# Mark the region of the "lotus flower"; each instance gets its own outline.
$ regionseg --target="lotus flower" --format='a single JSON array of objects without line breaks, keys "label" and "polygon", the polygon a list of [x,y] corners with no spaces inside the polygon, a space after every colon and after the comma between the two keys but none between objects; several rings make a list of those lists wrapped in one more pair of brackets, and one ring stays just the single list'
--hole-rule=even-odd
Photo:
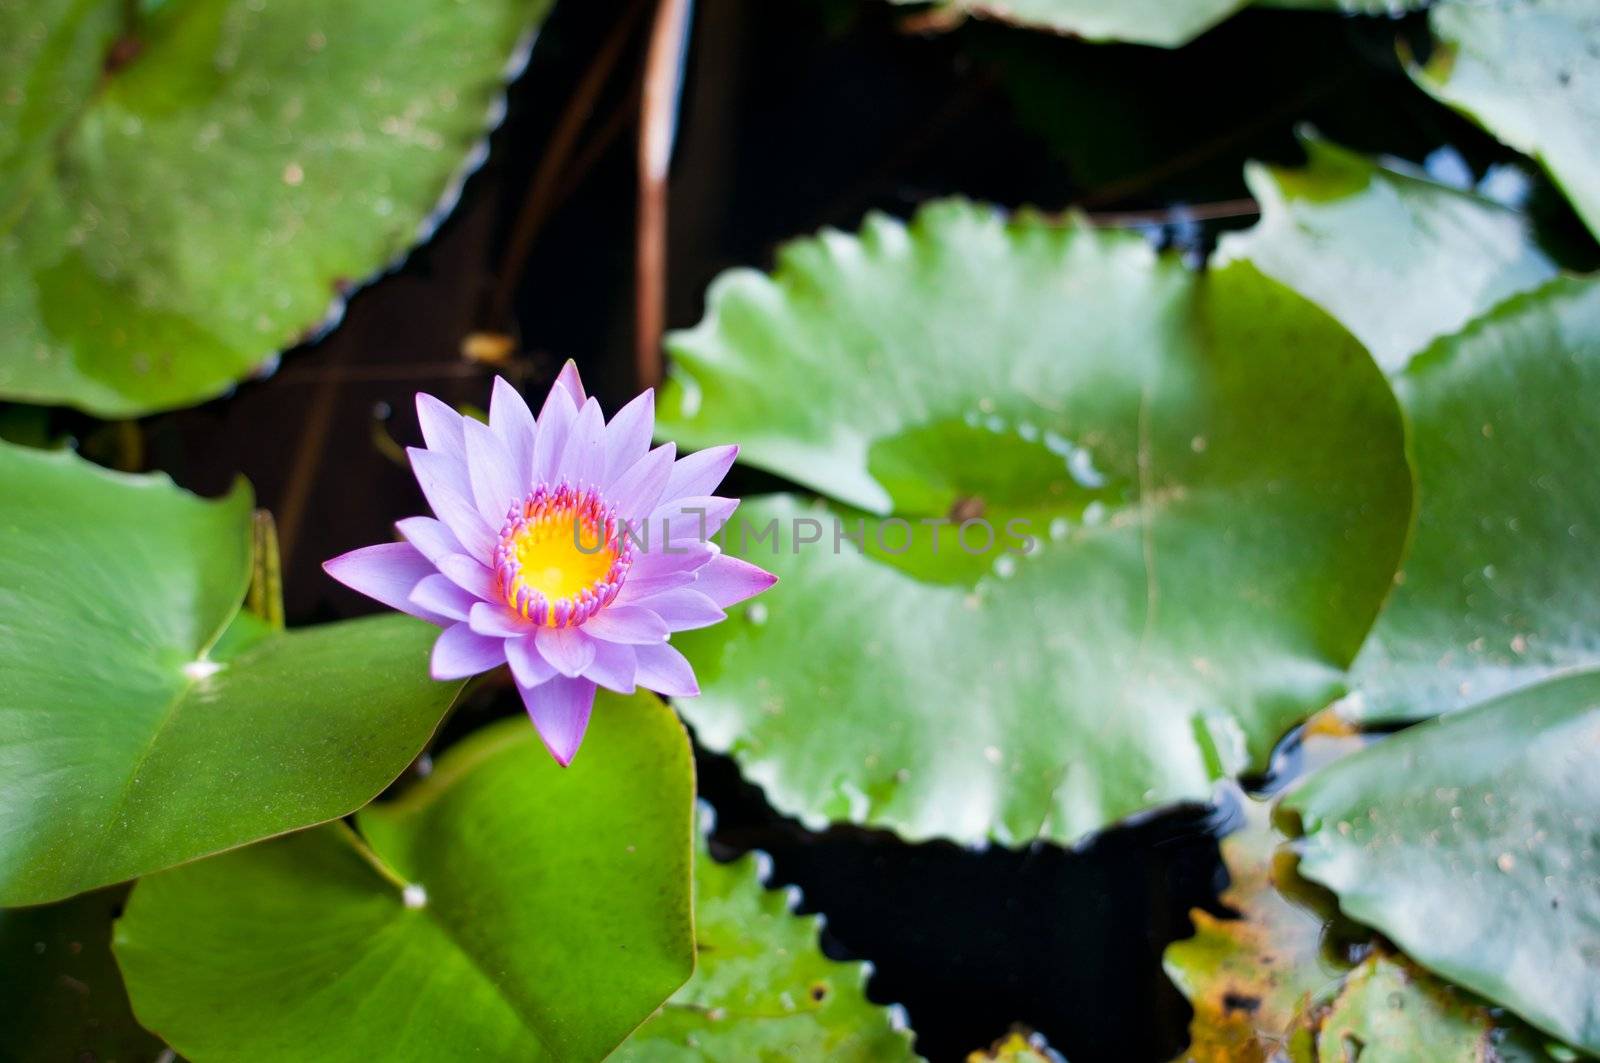
[{"label": "lotus flower", "polygon": [[537,419],[517,391],[501,378],[494,381],[488,424],[459,415],[431,395],[416,396],[425,448],[409,448],[411,467],[436,517],[410,517],[396,524],[405,541],[361,548],[324,563],[332,577],[373,599],[444,628],[431,653],[431,675],[438,680],[461,679],[507,663],[534,725],[557,762],[568,765],[582,742],[598,685],[626,694],[641,686],[671,697],[696,696],[699,687],[688,661],[667,641],[673,632],[709,626],[725,618],[724,609],[769,587],[776,577],[753,565],[724,555],[710,537],[736,509],[737,501],[712,495],[738,453],[735,445],[711,448],[677,459],[672,443],[649,449],[654,422],[654,392],[646,390],[606,423],[596,400],[586,397],[575,366],[569,361],[552,387]]}]

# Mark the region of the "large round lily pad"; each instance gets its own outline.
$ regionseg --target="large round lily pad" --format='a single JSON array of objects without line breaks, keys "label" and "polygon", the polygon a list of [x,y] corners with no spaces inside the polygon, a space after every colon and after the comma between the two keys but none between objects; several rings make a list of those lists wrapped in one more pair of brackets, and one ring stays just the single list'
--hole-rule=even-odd
[{"label": "large round lily pad", "polygon": [[1302,137],[1308,154],[1308,167],[1296,170],[1253,164],[1246,168],[1246,181],[1262,209],[1261,221],[1247,232],[1222,238],[1218,261],[1243,258],[1328,310],[1361,339],[1386,371],[1396,372],[1433,339],[1454,332],[1510,295],[1538,286],[1556,274],[1556,267],[1535,245],[1526,216],[1475,194],[1443,186],[1422,175],[1379,164],[1308,134]]},{"label": "large round lily pad", "polygon": [[1437,98],[1470,116],[1507,144],[1541,161],[1594,233],[1600,236],[1600,141],[1594,136],[1600,117],[1600,9],[1591,0],[1494,0],[1487,2],[1434,4],[1429,21],[1437,41],[1427,65],[1411,70],[1418,83]]},{"label": "large round lily pad", "polygon": [[189,0],[157,4],[102,0],[28,0],[0,6],[0,397],[72,405],[105,416],[125,416],[192,403],[218,394],[330,320],[348,287],[392,263],[429,231],[482,151],[480,144],[496,117],[508,64],[519,64],[527,34],[548,0],[349,0]]},{"label": "large round lily pad", "polygon": [[[675,639],[695,663],[704,693],[681,707],[707,745],[731,752],[777,806],[813,824],[837,818],[889,827],[913,838],[1071,841],[1147,807],[1208,796],[1215,780],[1263,763],[1275,739],[1333,696],[1390,583],[1409,523],[1410,489],[1399,411],[1379,371],[1359,344],[1324,313],[1241,262],[1202,277],[1130,238],[949,202],[927,208],[910,227],[875,216],[859,238],[831,232],[787,247],[775,277],[739,270],[716,282],[705,322],[670,339],[674,373],[661,399],[663,435],[694,447],[737,438],[742,459],[823,492],[834,504],[778,497],[746,501],[724,540],[782,577],[775,589],[722,625]],[[863,520],[866,551],[833,535]]]},{"label": "large round lily pad", "polygon": [[712,858],[702,836],[695,864],[695,929],[698,963],[694,976],[611,1057],[619,1063],[744,1063],[751,1060],[826,1060],[841,1063],[882,1063],[915,1059],[910,1034],[896,1012],[874,1005],[865,997],[866,964],[834,962],[820,953],[818,917],[793,915],[794,892],[764,889],[766,861],[759,853],[725,864]]},{"label": "large round lily pad", "polygon": [[195,1063],[311,1058],[326,1062],[596,1060],[602,1058],[689,977],[694,962],[690,888],[694,774],[687,736],[670,711],[652,695],[601,694],[582,757],[566,770],[551,761],[526,719],[509,720],[482,730],[441,756],[434,775],[395,802],[370,806],[356,817],[365,842],[343,824],[329,825],[169,871],[137,884],[113,944],[137,1017]]},{"label": "large round lily pad", "polygon": [[1428,969],[1515,1012],[1537,1028],[1590,1052],[1600,1051],[1600,895],[1600,776],[1593,770],[1600,743],[1600,671],[1557,679],[1411,729],[1317,772],[1285,798],[1285,807],[1299,816],[1303,830],[1301,873],[1333,890],[1347,915],[1377,929]]},{"label": "large round lily pad", "polygon": [[34,904],[150,872],[223,849],[346,814],[372,799],[416,757],[460,687],[429,680],[426,661],[432,627],[408,617],[390,616],[286,632],[248,624],[218,642],[240,606],[250,574],[250,490],[242,483],[216,503],[198,499],[159,477],[109,473],[71,455],[0,445],[0,668],[0,904]]},{"label": "large round lily pad", "polygon": [[1561,672],[1600,664],[1600,498],[1595,471],[1600,465],[1600,421],[1592,413],[1600,399],[1600,280],[1563,278],[1505,303],[1424,352],[1393,383],[1412,425],[1412,448],[1419,485],[1418,525],[1399,585],[1359,657],[1351,683],[1359,693],[1341,708],[1353,717],[1374,721],[1416,720],[1462,707]]}]

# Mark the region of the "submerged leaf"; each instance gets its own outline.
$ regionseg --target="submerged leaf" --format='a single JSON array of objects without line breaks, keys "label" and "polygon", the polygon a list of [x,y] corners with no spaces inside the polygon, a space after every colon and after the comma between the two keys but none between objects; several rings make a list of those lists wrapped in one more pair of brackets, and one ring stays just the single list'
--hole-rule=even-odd
[{"label": "submerged leaf", "polygon": [[859,239],[832,232],[787,247],[774,278],[739,270],[717,281],[702,325],[670,339],[674,372],[661,399],[663,432],[690,447],[739,438],[742,459],[825,493],[835,506],[778,496],[747,501],[723,542],[778,574],[782,582],[726,625],[674,638],[695,664],[704,693],[680,706],[706,745],[731,753],[778,807],[814,825],[834,818],[889,827],[911,838],[1072,841],[1150,806],[1209,797],[1214,781],[1263,764],[1276,738],[1333,696],[1390,583],[1409,521],[1410,484],[1398,411],[1386,382],[1358,343],[1317,309],[1241,262],[1200,277],[1139,241],[948,202],[925,209],[910,227],[874,216]]},{"label": "submerged leaf", "polygon": [[693,774],[688,736],[669,710],[650,694],[628,698],[602,693],[588,739],[593,751],[564,770],[550,759],[524,720],[495,723],[445,753],[432,776],[395,801],[369,806],[356,817],[366,843],[340,823],[256,845],[144,879],[136,886],[113,944],[138,1017],[195,1063],[306,1058],[333,1063],[384,1061],[601,1059],[688,977],[693,967],[690,882]]},{"label": "submerged leaf", "polygon": [[1433,978],[1402,958],[1375,949],[1349,974],[1331,1000],[1308,1013],[1296,1029],[1290,1059],[1295,1063],[1341,1063],[1368,1060],[1384,1063],[1531,1063],[1546,1059],[1536,1039],[1523,1028],[1505,1029],[1484,1004]]},{"label": "submerged leaf", "polygon": [[1231,882],[1219,899],[1237,915],[1222,919],[1198,908],[1191,912],[1196,935],[1168,946],[1162,962],[1167,974],[1188,999],[1195,1012],[1190,1028],[1191,1045],[1182,1058],[1193,1063],[1266,1063],[1285,1048],[1296,1017],[1335,990],[1350,966],[1324,949],[1325,919],[1287,898],[1275,888],[1273,851],[1284,839],[1271,827],[1267,805],[1249,800],[1245,826],[1222,841],[1221,851]]}]

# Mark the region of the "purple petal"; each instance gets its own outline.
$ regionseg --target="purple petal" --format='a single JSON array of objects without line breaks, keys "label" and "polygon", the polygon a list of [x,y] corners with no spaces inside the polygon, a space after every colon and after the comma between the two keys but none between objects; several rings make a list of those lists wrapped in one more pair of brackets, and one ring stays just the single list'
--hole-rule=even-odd
[{"label": "purple petal", "polygon": [[485,601],[496,601],[500,596],[495,577],[485,566],[465,555],[446,555],[437,562],[438,570],[464,590]]},{"label": "purple petal", "polygon": [[538,629],[530,621],[513,612],[506,606],[498,602],[476,601],[469,609],[468,620],[473,630],[479,634],[506,639],[530,636]]},{"label": "purple petal", "polygon": [[521,687],[534,687],[549,680],[559,674],[538,652],[533,634],[526,634],[520,637],[505,640],[504,649],[516,683]]},{"label": "purple petal", "polygon": [[591,713],[596,687],[591,680],[557,676],[536,686],[519,688],[532,721],[552,756],[564,767],[568,765],[580,746]]},{"label": "purple petal", "polygon": [[595,659],[583,673],[583,677],[589,679],[606,688],[622,694],[632,694],[636,688],[635,677],[636,661],[634,647],[618,643],[597,641]]},{"label": "purple petal", "polygon": [[577,418],[577,406],[564,388],[558,386],[552,388],[538,416],[532,464],[534,482],[553,482],[557,477],[560,460],[565,449],[572,424]]},{"label": "purple petal", "polygon": [[500,439],[490,427],[476,420],[468,420],[465,425],[467,466],[473,500],[486,525],[493,527],[503,524],[513,503],[524,496],[528,487],[518,482],[512,461]]},{"label": "purple petal", "polygon": [[403,519],[397,522],[396,527],[403,537],[432,562],[451,553],[463,553],[464,549],[447,526],[435,518],[418,516]]},{"label": "purple petal", "polygon": [[410,601],[423,609],[454,621],[463,621],[468,619],[470,611],[474,604],[480,604],[475,597],[441,574],[435,573],[422,578],[411,592]]},{"label": "purple petal", "polygon": [[710,626],[726,618],[726,614],[707,596],[691,588],[682,588],[664,592],[649,599],[648,609],[662,618],[673,632]]},{"label": "purple petal", "polygon": [[679,572],[692,571],[703,566],[720,553],[716,544],[691,541],[672,545],[668,548],[660,542],[658,536],[650,545],[650,551],[636,555],[627,580],[630,584],[634,579],[655,579]]},{"label": "purple petal", "polygon": [[583,623],[582,630],[594,638],[622,644],[643,644],[665,641],[669,633],[668,625],[654,611],[636,606],[612,604]]},{"label": "purple petal", "polygon": [[323,568],[333,578],[351,588],[392,608],[442,626],[449,623],[449,618],[419,607],[410,600],[411,593],[420,581],[433,573],[433,565],[418,551],[408,543],[387,543],[356,549],[325,562]]},{"label": "purple petal", "polygon": [[776,576],[748,562],[724,555],[719,555],[697,571],[694,588],[722,608],[747,599],[771,587],[777,580]]},{"label": "purple petal", "polygon": [[739,505],[739,500],[712,496],[692,496],[677,499],[661,506],[649,517],[652,535],[664,535],[664,542],[672,543],[700,541],[705,542],[717,535]]},{"label": "purple petal", "polygon": [[505,661],[503,641],[475,634],[465,623],[457,623],[445,629],[435,643],[431,657],[430,672],[435,680],[461,679],[492,669]]},{"label": "purple petal", "polygon": [[448,528],[469,554],[487,558],[491,555],[498,538],[493,529],[485,522],[472,501],[471,485],[464,463],[437,453],[416,448],[407,448],[416,479],[435,514]]},{"label": "purple petal", "polygon": [[691,666],[681,653],[668,643],[635,647],[636,666],[635,679],[638,685],[670,697],[689,697],[698,695],[700,691]]},{"label": "purple petal", "polygon": [[500,377],[496,375],[491,398],[489,425],[500,439],[511,461],[520,496],[530,488],[533,482],[532,465],[535,434],[535,423],[533,415],[527,404],[516,388]]},{"label": "purple petal", "polygon": [[585,404],[572,426],[558,469],[558,478],[576,485],[599,487],[604,479],[606,464],[604,421],[598,402],[590,398]]},{"label": "purple petal", "polygon": [[462,427],[463,418],[446,404],[431,395],[419,392],[416,397],[416,406],[419,423],[424,440],[428,448],[445,456],[460,459],[464,456],[464,445]]},{"label": "purple petal", "polygon": [[677,461],[665,492],[667,498],[707,495],[711,494],[722,481],[736,458],[739,449],[735,444],[708,448],[685,456]]},{"label": "purple petal", "polygon": [[697,577],[697,570],[682,570],[648,578],[641,578],[633,574],[629,575],[613,602],[613,606],[632,604],[646,604],[650,597],[665,591],[694,584]]},{"label": "purple petal", "polygon": [[575,409],[583,405],[586,396],[577,367],[574,361],[569,358],[563,366],[554,384],[554,388],[564,390],[570,398]]},{"label": "purple petal", "polygon": [[664,491],[672,470],[675,447],[671,442],[648,452],[613,481],[606,491],[606,499],[623,519],[632,522],[640,521],[655,509]]},{"label": "purple petal", "polygon": [[605,427],[606,468],[603,482],[608,485],[648,452],[654,424],[654,389],[647,389],[619,411]]},{"label": "purple petal", "polygon": [[559,628],[540,627],[536,633],[536,645],[540,655],[562,675],[570,678],[579,676],[594,659],[595,651],[594,642],[577,627]]}]

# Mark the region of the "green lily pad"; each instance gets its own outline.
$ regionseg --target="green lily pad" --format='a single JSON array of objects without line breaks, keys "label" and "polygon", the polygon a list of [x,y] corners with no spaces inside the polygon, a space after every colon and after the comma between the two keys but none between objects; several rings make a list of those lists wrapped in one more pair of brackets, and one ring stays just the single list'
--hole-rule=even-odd
[{"label": "green lily pad", "polygon": [[241,481],[226,498],[211,503],[179,490],[164,477],[109,473],[65,452],[46,452],[0,443],[0,497],[8,499],[0,523],[0,905],[39,904],[348,813],[373,798],[416,757],[460,687],[430,681],[426,664],[433,627],[407,617],[393,616],[280,632],[261,622],[231,627],[251,573],[251,494]]},{"label": "green lily pad", "polygon": [[486,130],[496,120],[508,64],[518,65],[529,29],[549,0],[354,2],[207,0],[154,4],[104,0],[32,0],[0,6],[0,323],[0,397],[73,406],[104,416],[133,416],[214,397],[336,317],[347,287],[390,265],[429,232],[479,159]]},{"label": "green lily pad", "polygon": [[1283,806],[1299,816],[1303,830],[1301,873],[1335,892],[1345,914],[1378,930],[1426,968],[1511,1010],[1546,1033],[1594,1053],[1600,1045],[1600,892],[1593,887],[1600,868],[1600,780],[1593,767],[1600,745],[1600,672],[1557,679],[1411,729],[1321,770],[1286,797]]},{"label": "green lily pad", "polygon": [[656,697],[600,694],[582,757],[566,770],[553,763],[526,719],[507,720],[479,731],[441,756],[433,775],[397,800],[364,808],[356,817],[365,843],[341,822],[289,836],[146,878],[136,886],[113,941],[136,1015],[194,1063],[314,1057],[320,1061],[601,1059],[688,978],[694,965],[690,885],[694,781],[690,747],[682,726]]},{"label": "green lily pad", "polygon": [[1241,257],[1328,310],[1362,340],[1386,372],[1396,372],[1435,338],[1455,331],[1508,296],[1536,287],[1556,274],[1556,267],[1536,246],[1524,215],[1474,194],[1440,185],[1420,175],[1380,164],[1306,134],[1307,168],[1294,170],[1250,164],[1245,178],[1262,211],[1261,221],[1249,231],[1224,237],[1219,247],[1219,262]]},{"label": "green lily pad", "polygon": [[1450,711],[1565,671],[1600,664],[1600,493],[1595,490],[1594,470],[1600,462],[1600,423],[1591,412],[1600,400],[1600,279],[1557,279],[1537,291],[1510,300],[1424,352],[1393,383],[1412,424],[1412,450],[1420,488],[1417,530],[1399,585],[1358,659],[1351,682],[1358,692],[1342,709],[1353,717],[1370,721],[1417,720]]},{"label": "green lily pad", "polygon": [[[947,0],[946,9],[1095,41],[1119,41],[1167,47],[1179,47],[1246,5],[1250,0],[1122,0],[1110,4],[1093,0]],[[923,0],[893,0],[898,3],[915,3]]]},{"label": "green lily pad", "polygon": [[702,833],[695,864],[695,936],[699,959],[694,976],[610,1058],[622,1063],[696,1062],[739,1063],[749,1060],[821,1060],[868,1063],[915,1059],[909,1032],[893,1010],[871,1004],[863,991],[869,972],[867,964],[830,961],[819,951],[819,918],[792,914],[795,893],[762,888],[767,873],[763,854],[751,854],[726,864],[711,858]]},{"label": "green lily pad", "polygon": [[1537,159],[1562,188],[1591,231],[1600,236],[1600,144],[1594,133],[1600,119],[1600,9],[1589,0],[1498,0],[1492,3],[1439,3],[1430,10],[1430,24],[1437,43],[1428,64],[1410,69],[1413,77],[1429,93],[1475,120],[1508,145]]},{"label": "green lily pad", "polygon": [[53,905],[0,911],[0,1058],[4,1063],[32,1063],[87,1060],[96,1063],[155,1063],[166,1047],[135,1022],[110,947],[112,920],[126,899],[127,887],[112,887]]},{"label": "green lily pad", "polygon": [[1292,1063],[1336,1063],[1347,1060],[1375,1060],[1384,1063],[1530,1063],[1547,1060],[1537,1040],[1521,1027],[1505,1028],[1484,1004],[1436,980],[1403,959],[1375,949],[1347,976],[1335,997],[1306,1016],[1289,1055]]},{"label": "green lily pad", "polygon": [[[1358,343],[1322,312],[1241,262],[1201,277],[1135,239],[949,202],[926,208],[910,227],[874,216],[859,239],[832,232],[786,247],[774,278],[739,270],[716,282],[705,322],[668,340],[675,364],[660,401],[662,434],[694,447],[738,438],[742,459],[829,495],[837,505],[779,496],[747,501],[724,537],[727,547],[780,574],[781,583],[726,624],[674,638],[695,664],[704,693],[679,706],[708,746],[731,753],[778,807],[810,824],[847,819],[921,838],[1073,841],[1147,807],[1208,797],[1216,780],[1264,763],[1276,738],[1342,690],[1341,678],[1391,581],[1409,521],[1410,489],[1399,414],[1384,378]],[[866,551],[833,536],[835,517],[847,535],[863,520]],[[983,517],[995,534],[989,544],[981,527],[921,522]]]}]

